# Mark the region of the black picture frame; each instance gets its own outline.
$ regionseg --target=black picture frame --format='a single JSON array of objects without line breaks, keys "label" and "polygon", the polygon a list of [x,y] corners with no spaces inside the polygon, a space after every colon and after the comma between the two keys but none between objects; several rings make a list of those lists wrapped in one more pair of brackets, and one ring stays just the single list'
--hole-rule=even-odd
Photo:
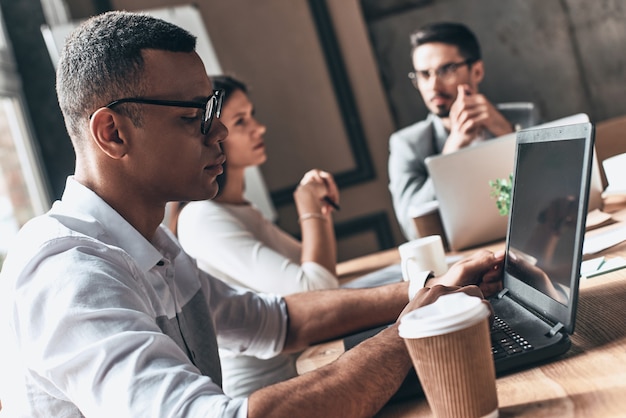
[{"label": "black picture frame", "polygon": [[[355,168],[337,173],[332,173],[339,189],[374,179],[376,175],[356,104],[350,81],[340,49],[327,5],[326,0],[309,0],[308,2],[331,79],[348,138],[349,143],[355,162]],[[275,206],[282,206],[293,202],[293,193],[298,183],[271,192],[270,196]]]}]

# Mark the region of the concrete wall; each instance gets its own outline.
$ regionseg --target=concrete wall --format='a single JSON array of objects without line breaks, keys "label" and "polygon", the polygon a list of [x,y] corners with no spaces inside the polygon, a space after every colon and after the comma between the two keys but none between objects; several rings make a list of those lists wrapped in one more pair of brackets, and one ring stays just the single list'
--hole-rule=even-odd
[{"label": "concrete wall", "polygon": [[[306,170],[315,167],[328,169],[343,179],[341,209],[337,216],[340,260],[402,243],[386,186],[387,140],[392,131],[424,117],[425,109],[418,94],[405,76],[410,69],[408,34],[418,25],[435,20],[460,20],[474,29],[481,41],[487,74],[481,90],[496,102],[525,100],[539,104],[545,120],[586,111],[595,122],[626,113],[625,53],[626,17],[622,0],[587,1],[583,0],[414,0],[379,2],[350,0],[302,1],[205,0],[196,2],[224,71],[238,76],[250,85],[258,116],[269,127],[266,136],[269,160],[261,169],[269,189],[278,199],[279,225],[297,235],[296,210],[288,199],[290,187],[296,184]],[[23,68],[24,84],[35,83],[27,97],[35,115],[43,98],[48,107],[53,106],[53,88],[36,80],[52,81],[48,62],[34,70],[32,59],[45,60],[45,53],[36,53],[40,46],[38,24],[27,24],[28,17],[41,15],[37,0],[0,1],[6,18],[12,21],[14,42],[31,50],[19,50],[18,65]],[[56,159],[47,163],[50,179],[64,178],[74,159],[58,124],[57,109],[50,109],[57,120],[33,118],[45,157]],[[189,1],[109,0],[110,8],[137,10],[188,4]],[[328,60],[328,37],[318,34],[320,4],[330,15],[330,26],[322,35],[332,32],[339,59]],[[103,1],[68,0],[73,18],[80,18],[103,9]],[[346,93],[353,99],[354,115],[348,120],[341,114],[346,106]],[[337,84],[337,73],[343,71],[347,78]],[[372,7],[387,8],[384,15]]]},{"label": "concrete wall", "polygon": [[411,69],[409,35],[414,29],[426,23],[443,20],[463,22],[474,30],[482,46],[486,75],[481,87],[482,92],[495,102],[518,101],[532,101],[538,105],[545,121],[580,112],[588,113],[592,120],[599,121],[626,113],[626,6],[622,0],[604,1],[567,0],[553,1],[532,0],[516,1],[486,0],[434,0],[425,4],[368,21],[369,32],[378,62],[382,81],[388,93],[390,107],[396,127],[403,127],[424,117],[426,109],[417,91],[413,89],[406,75]]}]

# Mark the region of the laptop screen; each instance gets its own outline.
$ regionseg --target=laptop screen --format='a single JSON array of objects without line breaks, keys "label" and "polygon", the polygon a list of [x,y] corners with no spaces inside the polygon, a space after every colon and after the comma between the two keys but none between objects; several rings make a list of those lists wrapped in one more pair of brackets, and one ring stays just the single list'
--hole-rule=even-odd
[{"label": "laptop screen", "polygon": [[576,297],[581,257],[581,249],[586,217],[590,167],[590,158],[593,142],[591,124],[582,124],[566,127],[523,131],[518,134],[513,196],[507,239],[507,256],[505,262],[505,285],[518,293],[519,297],[549,318],[565,323],[571,313],[572,299]]}]

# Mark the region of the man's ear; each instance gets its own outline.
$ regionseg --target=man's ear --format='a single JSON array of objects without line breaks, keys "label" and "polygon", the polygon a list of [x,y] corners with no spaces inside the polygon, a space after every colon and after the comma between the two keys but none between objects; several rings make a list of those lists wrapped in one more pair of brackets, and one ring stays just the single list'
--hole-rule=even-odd
[{"label": "man's ear", "polygon": [[125,117],[107,108],[100,108],[91,117],[89,126],[92,139],[97,146],[106,154],[113,159],[118,159],[124,156],[127,152],[128,142],[125,138],[123,126],[125,126],[124,121]]},{"label": "man's ear", "polygon": [[484,65],[482,60],[479,60],[472,64],[471,71],[471,76],[473,81],[476,87],[483,79],[484,77]]}]

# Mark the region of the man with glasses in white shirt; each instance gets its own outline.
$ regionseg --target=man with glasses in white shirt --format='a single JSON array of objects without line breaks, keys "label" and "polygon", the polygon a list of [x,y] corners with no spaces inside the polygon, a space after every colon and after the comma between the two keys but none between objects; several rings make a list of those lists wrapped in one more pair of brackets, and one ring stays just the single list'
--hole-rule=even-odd
[{"label": "man with glasses in white shirt", "polygon": [[426,25],[411,34],[413,72],[409,72],[409,78],[422,97],[430,113],[426,119],[395,132],[390,138],[390,154],[388,164],[389,186],[397,219],[406,237],[410,239],[418,238],[411,215],[411,209],[435,200],[435,191],[424,161],[428,156],[453,152],[467,146],[475,141],[503,135],[513,131],[514,127],[485,96],[478,92],[478,87],[484,76],[484,68],[479,44],[475,35],[464,24],[443,22]]}]

